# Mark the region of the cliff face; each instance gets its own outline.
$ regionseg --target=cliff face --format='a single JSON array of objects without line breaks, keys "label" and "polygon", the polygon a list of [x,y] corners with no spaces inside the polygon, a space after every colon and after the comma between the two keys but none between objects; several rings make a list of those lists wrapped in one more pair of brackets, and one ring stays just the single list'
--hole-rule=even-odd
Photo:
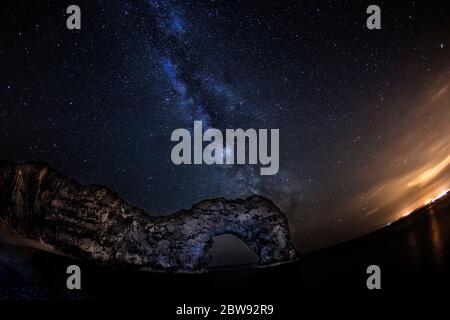
[{"label": "cliff face", "polygon": [[222,198],[203,201],[194,205],[190,210],[183,210],[168,216],[152,217],[121,199],[117,194],[104,187],[92,185],[81,185],[45,164],[35,163],[18,164],[0,160],[0,234],[12,231],[24,238],[34,240],[44,246],[77,258],[89,259],[106,264],[155,270],[186,271],[204,270],[210,260],[209,250],[214,236],[227,233],[236,235],[254,252],[260,257],[259,263],[263,265],[286,261],[295,258],[296,252],[291,242],[286,216],[269,200],[260,196],[253,196],[246,199],[226,200]]}]

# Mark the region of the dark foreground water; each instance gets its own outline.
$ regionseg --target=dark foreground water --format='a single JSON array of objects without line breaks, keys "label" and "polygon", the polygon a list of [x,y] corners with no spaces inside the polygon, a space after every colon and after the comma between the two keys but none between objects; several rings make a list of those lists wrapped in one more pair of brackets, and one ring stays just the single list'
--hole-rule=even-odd
[{"label": "dark foreground water", "polygon": [[[176,274],[133,272],[118,270],[82,262],[32,249],[0,244],[0,299],[55,299],[59,300],[74,299],[109,299],[141,301],[149,305],[170,308],[184,304],[264,303],[293,307],[299,299],[309,298],[386,297],[395,299],[412,297],[419,298],[450,298],[449,282],[450,248],[450,197],[448,196],[383,229],[349,242],[302,256],[297,262],[268,268],[236,270],[218,270],[205,274]],[[73,292],[66,289],[66,267],[71,264],[79,264],[82,271],[82,291]],[[366,288],[366,267],[372,264],[380,265],[382,290],[370,291]]]}]

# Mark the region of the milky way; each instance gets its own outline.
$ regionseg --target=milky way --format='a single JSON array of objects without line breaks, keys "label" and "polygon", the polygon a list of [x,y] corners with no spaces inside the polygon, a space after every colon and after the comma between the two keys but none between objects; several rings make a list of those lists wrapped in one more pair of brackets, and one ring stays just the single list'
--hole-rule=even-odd
[{"label": "milky way", "polygon": [[[207,1],[149,0],[145,1],[78,1],[83,14],[81,31],[70,31],[65,28],[67,1],[55,3],[20,1],[4,5],[0,47],[0,157],[19,161],[42,160],[84,183],[104,184],[151,214],[167,214],[208,197],[242,197],[258,192],[271,198],[287,213],[299,248],[305,250],[344,240],[386,225],[427,202],[449,188],[450,29],[448,0],[434,3],[403,1],[382,4],[382,29],[369,31],[366,27],[368,1],[286,1],[278,2],[213,0]],[[170,159],[172,131],[178,128],[192,129],[194,120],[202,120],[205,128],[280,128],[280,170],[276,176],[259,176],[259,166],[175,166]]]}]

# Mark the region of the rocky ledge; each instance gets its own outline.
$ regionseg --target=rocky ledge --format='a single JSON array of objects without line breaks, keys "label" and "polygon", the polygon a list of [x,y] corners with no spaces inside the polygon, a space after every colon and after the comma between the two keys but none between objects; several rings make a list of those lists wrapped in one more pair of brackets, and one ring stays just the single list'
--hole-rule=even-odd
[{"label": "rocky ledge", "polygon": [[0,161],[0,235],[5,239],[13,235],[22,239],[25,244],[32,242],[45,249],[81,259],[87,259],[110,265],[149,270],[176,271],[204,271],[211,258],[209,250],[214,236],[225,234],[233,234],[242,240],[259,258],[259,265],[266,265],[288,261],[296,257],[296,252],[290,238],[287,218],[273,202],[261,196],[252,196],[245,199],[228,200],[221,198],[201,201],[188,210],[181,210],[169,216],[150,216],[140,209],[129,204],[108,188],[95,185],[81,185],[74,180],[55,170],[46,164],[34,162],[19,164],[8,161]]}]

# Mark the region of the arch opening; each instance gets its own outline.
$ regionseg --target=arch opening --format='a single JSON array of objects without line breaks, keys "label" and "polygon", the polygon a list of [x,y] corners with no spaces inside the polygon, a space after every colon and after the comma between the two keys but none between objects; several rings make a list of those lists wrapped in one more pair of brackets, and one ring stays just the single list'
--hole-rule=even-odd
[{"label": "arch opening", "polygon": [[208,269],[234,267],[253,266],[258,264],[259,258],[243,241],[233,234],[223,234],[212,237],[212,245],[209,251],[211,259],[208,265]]}]

